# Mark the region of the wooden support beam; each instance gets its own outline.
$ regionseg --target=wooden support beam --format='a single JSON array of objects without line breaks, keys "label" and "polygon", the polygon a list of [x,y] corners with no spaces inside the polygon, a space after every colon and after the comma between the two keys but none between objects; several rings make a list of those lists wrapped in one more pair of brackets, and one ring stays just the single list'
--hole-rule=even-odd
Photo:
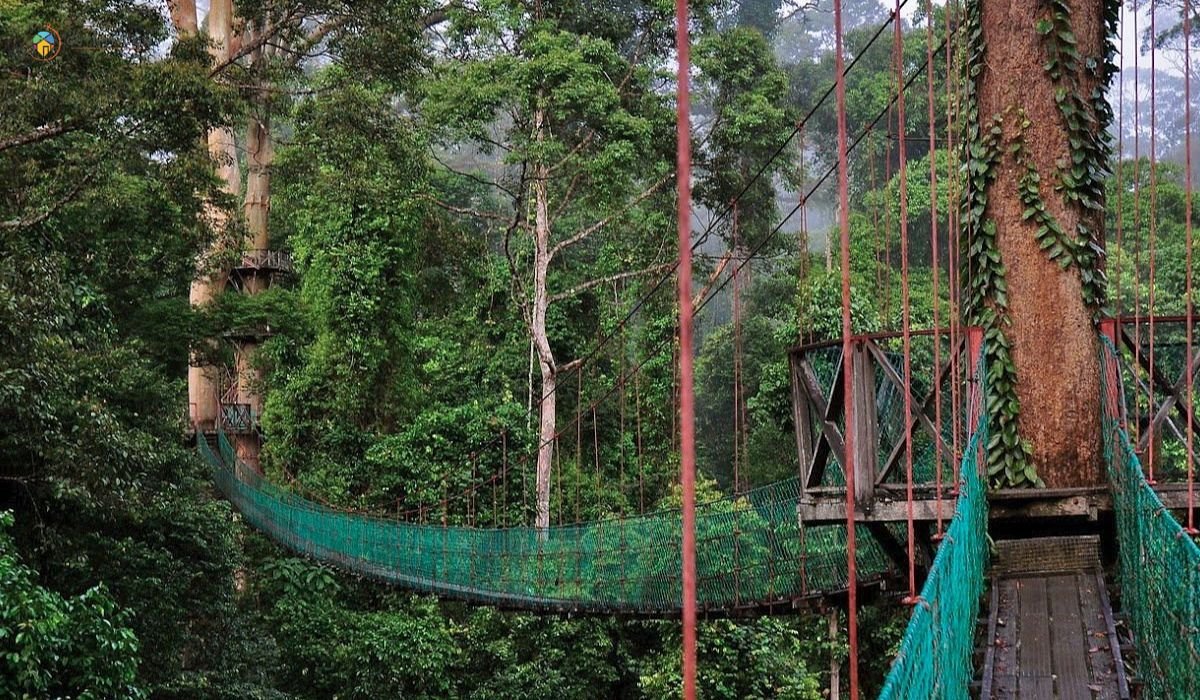
[{"label": "wooden support beam", "polygon": [[[1106,487],[1053,489],[996,489],[988,493],[990,519],[997,520],[1039,518],[1067,518],[1095,520],[1102,513],[1112,511],[1111,497]],[[797,503],[797,515],[804,525],[845,523],[845,489],[827,487],[808,494],[808,498]],[[876,493],[876,499],[870,511],[856,510],[855,521],[862,523],[904,522],[907,517],[907,504],[902,490],[881,488]],[[931,484],[921,484],[913,504],[915,522],[926,523],[936,520],[939,503]],[[1158,483],[1154,489],[1166,509],[1176,511],[1187,508],[1187,485],[1183,483]],[[955,498],[945,497],[939,502],[944,517],[954,513]]]},{"label": "wooden support beam", "polygon": [[799,477],[802,492],[809,481],[809,475],[812,468],[813,440],[810,404],[802,388],[803,380],[801,376],[801,358],[796,354],[789,354],[789,363],[791,382],[791,391],[794,431],[800,472]]},{"label": "wooden support beam", "polygon": [[[937,394],[931,390],[921,401],[913,415],[908,430],[915,430],[919,424],[934,440],[940,443],[942,455],[953,459],[953,451],[945,442],[943,437],[928,415],[932,402]],[[869,346],[869,350],[887,379],[903,394],[904,388],[903,377],[878,346],[871,342]],[[883,466],[876,475],[876,484],[881,484],[894,469],[905,452],[905,445],[902,436],[896,442]],[[935,380],[938,384],[942,383],[951,366],[948,361],[939,371]]]},{"label": "wooden support beam", "polygon": [[844,390],[842,376],[846,364],[839,359],[828,401],[825,399],[814,370],[807,362],[801,359],[800,364],[801,385],[807,395],[810,405],[822,416],[818,438],[807,473],[809,477],[804,487],[811,488],[818,486],[823,478],[830,455],[842,467],[845,463],[844,455],[845,451],[844,440],[836,422],[841,413]]},{"label": "wooden support beam", "polygon": [[854,499],[858,510],[870,510],[874,498],[878,457],[878,431],[877,400],[874,365],[866,341],[856,341],[851,348],[850,369],[852,380],[852,425],[846,426],[852,435],[855,494]]},{"label": "wooden support beam", "polygon": [[[804,524],[810,525],[846,522],[844,501],[838,502],[838,496],[830,494],[821,494],[798,504],[798,514]],[[874,502],[871,511],[856,510],[855,518],[857,522],[870,523],[905,522],[907,518],[907,503],[903,500],[885,500],[881,498]],[[937,499],[931,497],[914,500],[914,521],[934,521],[937,516]],[[955,505],[955,498],[943,498],[940,503],[944,515],[952,513]]]}]

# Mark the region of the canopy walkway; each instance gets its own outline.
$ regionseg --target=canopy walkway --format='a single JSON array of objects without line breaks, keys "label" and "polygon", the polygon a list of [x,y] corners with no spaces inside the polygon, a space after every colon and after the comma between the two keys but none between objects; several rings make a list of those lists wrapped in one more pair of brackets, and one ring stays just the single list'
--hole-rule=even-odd
[{"label": "canopy walkway", "polygon": [[[269,481],[239,461],[224,433],[216,433],[215,447],[199,439],[198,448],[212,468],[217,486],[248,523],[294,551],[353,572],[442,597],[526,610],[675,616],[681,607],[681,513],[676,509],[539,530],[531,527],[485,529],[412,523],[340,511],[306,499]],[[1136,645],[1140,680],[1153,697],[1200,698],[1200,550],[1147,482],[1124,424],[1124,384],[1115,347],[1104,339],[1104,414],[1103,435],[1119,548],[1118,582]],[[848,583],[844,525],[802,525],[797,514],[801,490],[797,479],[790,479],[697,506],[698,602],[706,614],[769,608],[844,591]],[[965,698],[977,675],[975,652],[980,603],[988,587],[988,499],[980,471],[989,432],[985,413],[964,451],[955,511],[928,573],[881,698]],[[860,526],[857,565],[861,580],[887,576],[896,566],[864,526]],[[1075,640],[1050,655],[1068,668],[1098,667],[1094,659],[1072,657],[1086,646]],[[1032,678],[1013,655],[1005,671],[1010,677]],[[1093,603],[1080,593],[1076,615]],[[1002,595],[1013,584],[998,580],[992,584]],[[1061,589],[1065,579],[1041,582]]]},{"label": "canopy walkway", "polygon": [[[201,452],[212,468],[219,489],[250,524],[292,550],[340,568],[443,597],[529,610],[677,615],[681,604],[681,513],[675,508],[642,515],[539,529],[528,527],[485,529],[412,523],[334,510],[270,483],[238,460],[224,433],[217,433],[217,451],[204,440],[197,441]],[[845,526],[832,525],[800,527],[795,513],[799,490],[794,478],[752,490],[739,498],[730,497],[697,505],[698,599],[702,610],[714,613],[781,605],[845,590],[847,579]],[[859,578],[882,577],[893,566],[878,544],[863,529],[857,554]]]}]

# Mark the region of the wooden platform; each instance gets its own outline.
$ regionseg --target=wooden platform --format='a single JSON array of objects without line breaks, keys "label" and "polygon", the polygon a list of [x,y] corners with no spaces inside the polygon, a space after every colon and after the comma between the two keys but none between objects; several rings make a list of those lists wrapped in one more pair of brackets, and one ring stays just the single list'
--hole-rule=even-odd
[{"label": "wooden platform", "polygon": [[1112,613],[1102,575],[1095,572],[1067,572],[1063,573],[1029,573],[1001,576],[993,579],[981,693],[982,699],[1009,700],[1126,700],[1130,697],[1112,618]]},{"label": "wooden platform", "polygon": [[[990,520],[1027,520],[1031,518],[1072,519],[1095,521],[1101,514],[1112,510],[1112,501],[1107,487],[1036,489],[991,489],[988,493]],[[819,487],[806,490],[796,506],[799,520],[809,524],[845,523],[845,489],[835,487]],[[905,492],[902,486],[886,484],[876,487],[874,501],[866,508],[856,508],[855,517],[857,522],[901,522],[907,519],[909,511]],[[931,487],[923,484],[914,488],[913,518],[918,521],[934,521],[939,513],[945,521],[954,513],[955,498],[946,494],[939,500]],[[1187,485],[1182,483],[1161,483],[1153,487],[1167,509],[1176,510],[1187,507]]]}]

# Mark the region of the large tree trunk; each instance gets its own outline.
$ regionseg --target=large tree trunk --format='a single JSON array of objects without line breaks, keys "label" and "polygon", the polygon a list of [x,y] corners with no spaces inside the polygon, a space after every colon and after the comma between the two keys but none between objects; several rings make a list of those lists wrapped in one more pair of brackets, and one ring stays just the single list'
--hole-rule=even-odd
[{"label": "large tree trunk", "polygon": [[[539,164],[536,168],[533,184],[535,207],[535,248],[533,294],[530,331],[537,352],[541,375],[541,390],[539,440],[536,475],[536,526],[543,529],[549,527],[550,507],[550,484],[556,427],[556,383],[557,365],[548,339],[546,320],[549,305],[548,284],[548,270],[551,257],[547,166]],[[544,132],[544,113],[539,109],[535,116],[536,137],[540,140]]]},{"label": "large tree trunk", "polygon": [[[193,424],[199,432],[213,430],[219,410],[218,382],[219,370],[204,359],[194,357],[188,372],[189,410]],[[201,256],[196,279],[190,284],[189,301],[196,308],[212,302],[225,286],[226,276],[222,270],[212,268],[211,261],[212,255],[220,250],[222,240],[220,236],[227,228],[227,214],[218,208],[209,206],[208,216],[219,237],[214,248]],[[217,163],[218,173],[227,192],[236,195],[240,188],[240,177],[235,140],[232,131],[225,127],[210,131],[208,138],[209,152]],[[218,64],[228,59],[233,45],[233,15],[232,0],[213,0],[207,20],[213,63]],[[175,26],[182,37],[195,31],[195,10],[193,2],[172,5],[172,18],[180,23]]]},{"label": "large tree trunk", "polygon": [[[1033,463],[1047,487],[1087,486],[1101,482],[1103,472],[1099,433],[1099,368],[1097,335],[1092,320],[1093,309],[1086,304],[1079,264],[1064,269],[1038,245],[1039,223],[1025,218],[1027,203],[1022,200],[1017,186],[1032,164],[1040,177],[1040,199],[1068,237],[1078,239],[1081,220],[1100,236],[1102,220],[1066,198],[1059,188],[1061,163],[1071,163],[1072,150],[1055,95],[1065,84],[1052,78],[1045,67],[1050,56],[1034,21],[1050,16],[1050,8],[1046,0],[979,0],[985,52],[977,84],[979,118],[986,134],[995,116],[1002,117],[1003,131],[994,180],[989,184],[984,219],[995,222],[997,246],[1006,272],[1009,326],[1002,328],[1009,340],[1016,379],[1015,391],[1020,403],[1019,434],[1032,448]],[[1102,56],[1106,40],[1101,0],[1070,0],[1070,22],[1082,60]],[[1073,77],[1080,95],[1090,96],[1098,81],[1093,72],[1081,70]],[[1025,151],[1020,156],[1009,149],[1023,140]]]},{"label": "large tree trunk", "polygon": [[[247,160],[247,176],[244,208],[247,230],[247,248],[252,251],[270,249],[269,222],[271,182],[271,168],[274,156],[273,139],[270,129],[270,110],[264,85],[255,100],[256,108],[248,121],[246,142]],[[262,410],[261,377],[255,365],[255,358],[258,342],[247,340],[238,348],[236,369],[238,402],[249,405],[252,416],[259,416]],[[239,456],[245,463],[255,468],[259,468],[261,444],[257,430],[238,435],[236,445]],[[270,286],[271,272],[267,270],[254,270],[246,273],[244,292],[251,295],[260,293]]]}]

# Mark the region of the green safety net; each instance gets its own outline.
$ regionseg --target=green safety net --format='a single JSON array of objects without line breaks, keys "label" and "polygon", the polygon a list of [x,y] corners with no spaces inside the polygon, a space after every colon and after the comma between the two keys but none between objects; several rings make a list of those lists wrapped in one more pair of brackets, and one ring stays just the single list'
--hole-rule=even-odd
[{"label": "green safety net", "polygon": [[[203,438],[197,441],[200,452],[212,467],[217,487],[251,525],[293,550],[339,567],[440,596],[524,609],[668,614],[681,607],[681,512],[675,509],[538,530],[530,527],[485,529],[412,523],[341,511],[315,503],[266,480],[238,460],[225,435],[218,432],[216,450]],[[714,611],[776,604],[844,589],[847,581],[845,525],[801,526],[798,520],[799,480],[789,479],[733,496],[698,505],[696,517],[699,608]],[[857,562],[860,580],[883,576],[892,568],[881,546],[860,526]]]},{"label": "green safety net", "polygon": [[1102,360],[1104,449],[1116,516],[1122,608],[1128,612],[1136,646],[1139,674],[1147,688],[1146,697],[1192,699],[1200,697],[1200,548],[1166,509],[1143,475],[1143,470],[1122,423],[1124,394],[1121,390],[1119,361],[1112,344],[1103,338]]},{"label": "green safety net", "polygon": [[[960,470],[959,495],[953,517],[935,557],[900,644],[899,651],[880,695],[881,700],[932,699],[966,699],[973,674],[972,659],[975,627],[984,586],[988,554],[986,490],[981,475],[988,437],[988,420],[985,412],[964,453]],[[987,376],[981,367],[978,376]],[[981,387],[974,395],[981,396]]]}]

